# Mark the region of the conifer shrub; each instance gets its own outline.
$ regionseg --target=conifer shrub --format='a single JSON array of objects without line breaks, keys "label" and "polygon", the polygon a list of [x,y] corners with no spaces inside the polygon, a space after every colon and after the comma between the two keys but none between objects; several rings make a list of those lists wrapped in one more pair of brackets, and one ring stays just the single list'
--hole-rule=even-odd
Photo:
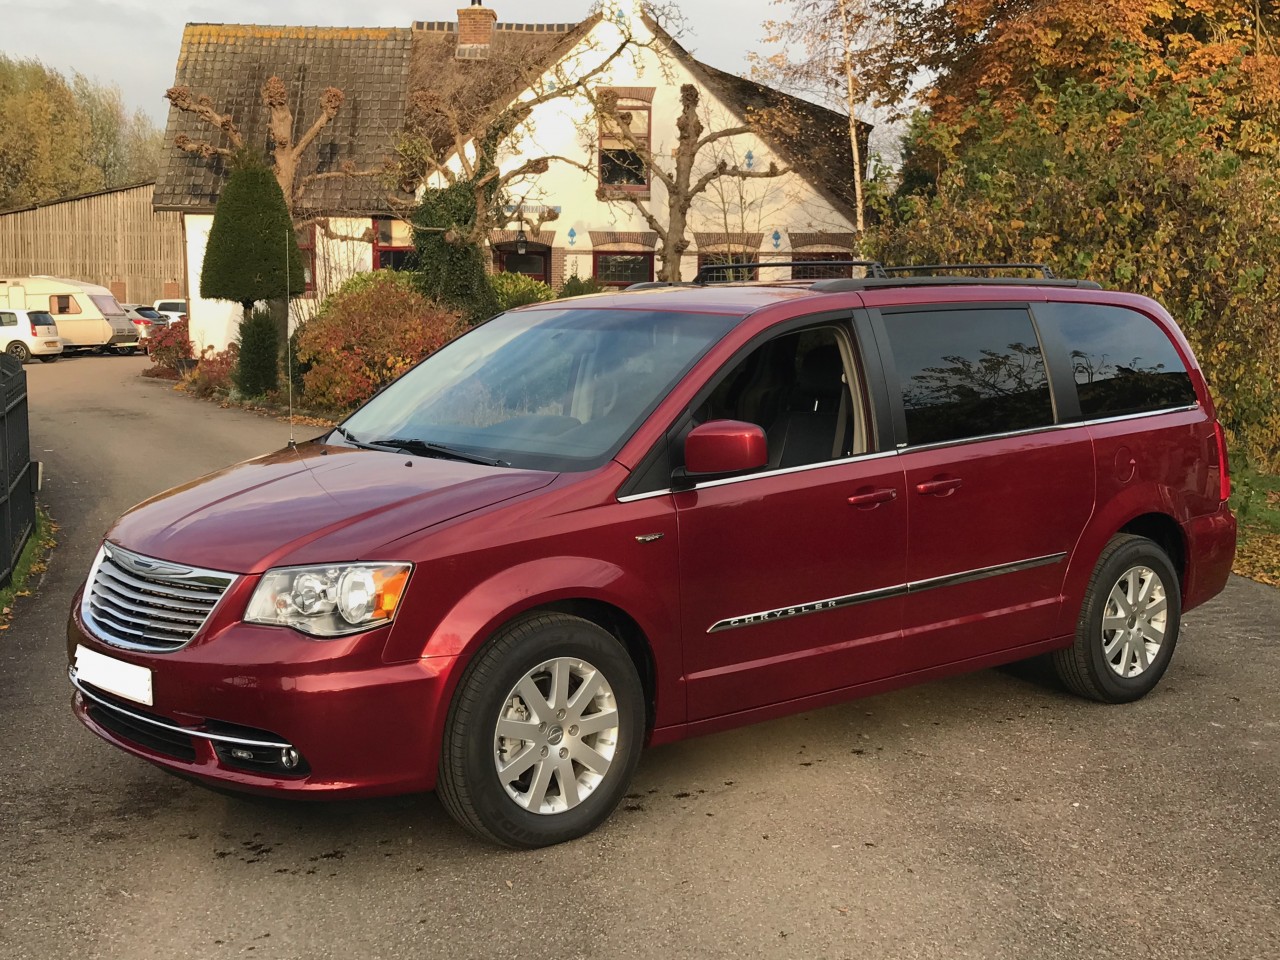
[{"label": "conifer shrub", "polygon": [[465,330],[467,326],[461,313],[430,301],[419,292],[411,275],[390,271],[381,271],[352,278],[324,302],[320,310],[300,328],[297,340],[297,361],[303,368],[303,400],[308,406],[340,413],[358,406],[381,388]]},{"label": "conifer shrub", "polygon": [[233,376],[235,384],[241,395],[248,397],[263,396],[276,390],[278,383],[278,366],[280,349],[279,332],[276,322],[269,310],[261,309],[252,312],[241,324],[239,340],[239,355]]}]

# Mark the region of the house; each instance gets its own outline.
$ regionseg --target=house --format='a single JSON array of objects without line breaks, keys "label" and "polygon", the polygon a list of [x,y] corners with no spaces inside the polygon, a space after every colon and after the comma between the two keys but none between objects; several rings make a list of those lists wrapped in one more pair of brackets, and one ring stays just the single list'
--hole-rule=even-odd
[{"label": "house", "polygon": [[[723,178],[698,197],[689,215],[683,274],[690,278],[703,263],[820,259],[851,252],[854,239],[851,161],[847,117],[698,62],[636,5],[611,3],[578,24],[508,23],[477,0],[451,21],[417,22],[408,28],[334,28],[191,24],[185,30],[174,82],[233,118],[246,144],[270,146],[269,125],[259,91],[271,75],[284,81],[299,131],[313,123],[325,87],[342,89],[346,102],[305,151],[298,169],[309,185],[295,198],[294,213],[308,277],[308,294],[294,305],[301,317],[354,272],[404,267],[413,253],[411,228],[403,217],[421,183],[387,183],[387,175],[373,175],[394,155],[417,95],[428,91],[479,116],[560,84],[567,92],[539,103],[501,151],[499,166],[505,171],[536,157],[556,157],[541,171],[509,185],[506,211],[512,222],[488,235],[493,269],[524,273],[558,286],[574,275],[616,285],[654,279],[660,242],[649,216],[666,223],[666,186],[635,153],[638,142],[665,160],[676,143],[682,86],[690,83],[700,92],[699,115],[708,132],[736,128],[773,111],[790,122],[719,139],[698,156],[699,170],[720,164],[757,173],[749,179]],[[234,338],[240,312],[236,305],[198,298],[198,279],[217,198],[226,174],[220,159],[170,149],[155,189],[155,208],[183,216],[193,340],[219,347]],[[169,143],[219,135],[198,117],[172,106],[165,137]],[[605,121],[592,101],[609,93],[627,116],[627,137]],[[491,82],[510,64],[522,64],[518,89]],[[760,175],[775,164],[780,176]],[[475,145],[459,141],[455,154]],[[589,78],[578,91],[574,78]]]}]

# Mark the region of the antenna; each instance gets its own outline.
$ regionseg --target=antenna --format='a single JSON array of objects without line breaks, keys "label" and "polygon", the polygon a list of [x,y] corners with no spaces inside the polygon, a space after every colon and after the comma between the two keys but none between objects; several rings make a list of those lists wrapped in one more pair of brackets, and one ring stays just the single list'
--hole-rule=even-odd
[{"label": "antenna", "polygon": [[[289,250],[291,245],[289,235],[287,231],[285,247],[285,308],[286,320],[285,333],[286,371],[289,426],[289,446],[295,449],[293,394],[292,364],[291,323],[291,283]],[[289,231],[294,229],[290,217]]]}]

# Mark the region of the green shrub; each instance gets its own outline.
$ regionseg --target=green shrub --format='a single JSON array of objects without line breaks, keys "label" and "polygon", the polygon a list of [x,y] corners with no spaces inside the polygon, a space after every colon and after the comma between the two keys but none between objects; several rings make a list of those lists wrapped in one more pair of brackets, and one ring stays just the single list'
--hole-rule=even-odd
[{"label": "green shrub", "polygon": [[582,278],[575,274],[567,279],[561,288],[558,295],[559,299],[599,293],[606,289],[603,284],[594,277]]},{"label": "green shrub", "polygon": [[522,274],[502,272],[489,276],[489,282],[500,310],[504,311],[528,304],[550,301],[556,298],[554,291],[548,284]]},{"label": "green shrub", "polygon": [[237,156],[236,166],[222,190],[216,206],[200,277],[200,295],[205,298],[237,301],[243,305],[247,315],[254,302],[285,298],[297,294],[305,290],[305,280],[296,235],[284,197],[274,173],[259,161]]},{"label": "green shrub", "polygon": [[242,395],[248,397],[262,396],[276,390],[278,385],[279,333],[275,320],[269,310],[255,310],[241,323],[239,341],[239,357],[235,367],[234,376],[235,385]]},{"label": "green shrub", "polygon": [[352,279],[324,302],[319,312],[301,327],[297,340],[298,367],[307,367],[302,376],[304,401],[311,406],[336,411],[348,411],[368,399],[379,389],[467,328],[459,313],[430,302],[415,289],[411,278],[389,270]]}]

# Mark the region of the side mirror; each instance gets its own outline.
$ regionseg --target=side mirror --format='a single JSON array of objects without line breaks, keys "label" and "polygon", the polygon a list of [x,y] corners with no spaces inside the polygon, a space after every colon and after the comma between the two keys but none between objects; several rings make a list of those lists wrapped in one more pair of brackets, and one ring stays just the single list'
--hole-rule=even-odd
[{"label": "side mirror", "polygon": [[763,428],[755,424],[731,420],[709,421],[696,427],[686,437],[684,450],[685,466],[678,474],[678,479],[692,480],[740,473],[765,467],[768,462],[767,440]]}]

